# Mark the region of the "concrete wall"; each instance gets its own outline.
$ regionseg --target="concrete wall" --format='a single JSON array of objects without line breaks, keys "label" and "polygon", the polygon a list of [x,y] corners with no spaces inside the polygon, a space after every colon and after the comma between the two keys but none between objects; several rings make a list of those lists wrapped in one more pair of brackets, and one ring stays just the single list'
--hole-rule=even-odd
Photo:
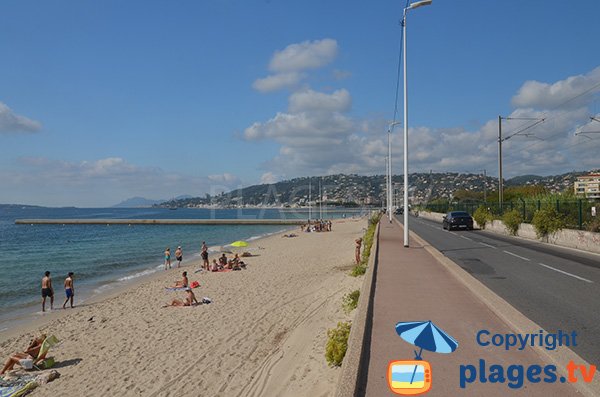
[{"label": "concrete wall", "polygon": [[[563,229],[543,239],[538,239],[535,232],[533,225],[524,223],[520,225],[517,236],[524,238],[548,243],[560,246],[579,249],[600,254],[600,233],[596,233],[570,229]],[[491,232],[505,235],[509,235],[502,221],[498,220],[494,220],[486,225],[485,230]],[[441,227],[442,218],[445,214],[439,213],[421,211],[418,216],[439,222]]]}]

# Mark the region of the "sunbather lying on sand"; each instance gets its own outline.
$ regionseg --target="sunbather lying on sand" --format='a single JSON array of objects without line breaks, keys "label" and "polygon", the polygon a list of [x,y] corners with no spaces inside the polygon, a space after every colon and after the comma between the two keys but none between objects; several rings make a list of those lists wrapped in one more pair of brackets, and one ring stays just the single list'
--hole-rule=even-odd
[{"label": "sunbather lying on sand", "polygon": [[12,370],[15,364],[20,364],[20,361],[24,359],[29,359],[33,360],[33,364],[37,364],[37,363],[45,358],[45,353],[42,357],[38,357],[43,341],[46,339],[46,335],[42,334],[39,338],[34,339],[23,353],[15,353],[9,356],[0,374],[1,376],[8,371]]},{"label": "sunbather lying on sand", "polygon": [[167,306],[189,306],[198,305],[199,303],[190,287],[186,291],[186,296],[185,300],[175,299]]}]

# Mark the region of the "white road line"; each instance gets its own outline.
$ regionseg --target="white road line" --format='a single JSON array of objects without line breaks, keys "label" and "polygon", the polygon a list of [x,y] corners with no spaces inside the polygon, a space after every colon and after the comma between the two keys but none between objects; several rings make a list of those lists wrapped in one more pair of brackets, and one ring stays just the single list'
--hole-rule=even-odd
[{"label": "white road line", "polygon": [[488,247],[495,249],[496,249],[498,248],[491,245],[481,242],[478,242],[481,244]]},{"label": "white road line", "polygon": [[504,250],[502,251],[504,252],[511,255],[519,258],[523,260],[530,261],[531,261],[530,259],[523,257],[508,251]]},{"label": "white road line", "polygon": [[563,274],[570,276],[575,278],[589,283],[593,283],[593,281],[589,280],[573,274],[555,268],[548,265],[542,264],[544,263],[539,263],[539,265]]},{"label": "white road line", "polygon": [[467,240],[472,241],[474,241],[472,239],[462,235],[460,237]]},{"label": "white road line", "polygon": [[454,235],[457,236],[459,236],[454,232],[449,231],[449,233]]}]

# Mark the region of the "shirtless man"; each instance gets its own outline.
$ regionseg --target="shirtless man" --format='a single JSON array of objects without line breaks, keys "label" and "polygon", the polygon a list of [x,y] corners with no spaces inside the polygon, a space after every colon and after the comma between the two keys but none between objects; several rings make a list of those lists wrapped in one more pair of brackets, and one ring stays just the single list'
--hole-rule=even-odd
[{"label": "shirtless man", "polygon": [[188,288],[186,291],[187,295],[185,299],[186,300],[175,299],[171,302],[170,306],[189,306],[198,305],[199,303],[196,298],[191,288]]},{"label": "shirtless man", "polygon": [[65,301],[63,305],[63,309],[66,309],[66,305],[70,300],[70,308],[74,308],[73,302],[74,296],[74,290],[73,279],[74,273],[69,271],[68,276],[65,280],[64,284],[66,297]]},{"label": "shirtless man", "polygon": [[201,250],[201,255],[203,262],[203,263],[202,267],[206,270],[208,271],[209,269],[209,259],[208,248],[205,242],[203,240]]},{"label": "shirtless man", "polygon": [[51,310],[53,310],[54,293],[50,276],[50,272],[46,271],[44,276],[42,280],[41,290],[42,298],[42,311],[45,312],[45,306],[46,298],[50,296],[50,302]]},{"label": "shirtless man", "polygon": [[175,256],[177,261],[177,265],[178,269],[181,265],[182,259],[182,250],[181,246],[178,246],[175,252]]}]

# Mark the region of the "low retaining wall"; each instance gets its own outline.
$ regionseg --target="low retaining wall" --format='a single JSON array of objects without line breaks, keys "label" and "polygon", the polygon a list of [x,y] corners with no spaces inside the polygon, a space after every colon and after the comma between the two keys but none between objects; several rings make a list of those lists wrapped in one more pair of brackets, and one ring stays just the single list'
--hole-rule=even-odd
[{"label": "low retaining wall", "polygon": [[354,397],[359,395],[360,384],[363,383],[366,376],[368,362],[366,354],[371,340],[372,319],[374,288],[376,277],[380,223],[379,223],[374,237],[367,269],[360,293],[358,305],[352,325],[349,337],[347,350],[343,361],[340,375],[338,381],[335,397]]},{"label": "low retaining wall", "polygon": [[[535,228],[530,224],[522,223],[519,227],[517,234],[518,237],[544,242],[559,246],[578,249],[586,251],[600,254],[600,233],[596,233],[570,229],[563,229],[543,239],[538,239],[535,232]],[[507,231],[505,226],[501,220],[495,220],[485,225],[485,230],[495,233],[506,235],[510,235]],[[445,214],[439,213],[421,211],[418,215],[424,218],[440,222]]]}]

